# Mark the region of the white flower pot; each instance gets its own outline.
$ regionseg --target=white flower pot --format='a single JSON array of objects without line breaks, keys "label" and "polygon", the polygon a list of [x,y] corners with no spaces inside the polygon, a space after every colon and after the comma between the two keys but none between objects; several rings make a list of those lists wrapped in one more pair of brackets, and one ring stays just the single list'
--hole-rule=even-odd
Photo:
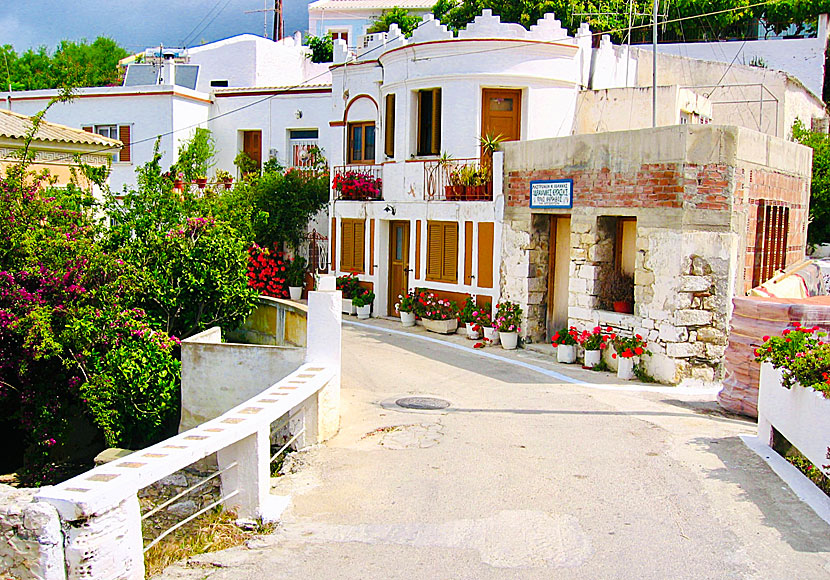
[{"label": "white flower pot", "polygon": [[473,329],[477,324],[466,322],[466,328],[467,338],[471,340],[476,340],[480,339],[481,335],[479,331]]},{"label": "white flower pot", "polygon": [[402,324],[402,326],[407,327],[411,327],[415,325],[415,314],[412,312],[406,312],[400,311],[400,317]]},{"label": "white flower pot", "polygon": [[364,306],[360,306],[356,307],[357,319],[366,319],[370,318],[372,304],[368,304]]},{"label": "white flower pot", "polygon": [[515,332],[501,332],[500,330],[499,335],[500,341],[503,349],[512,350],[517,348],[518,340],[518,333],[514,331]]},{"label": "white flower pot", "polygon": [[633,370],[635,363],[634,357],[628,358],[623,358],[618,355],[617,360],[618,362],[617,377],[622,380],[631,380],[635,378]]},{"label": "white flower pot", "polygon": [[457,330],[458,324],[457,319],[445,320],[437,320],[423,319],[423,327],[429,331],[442,334],[452,334]]},{"label": "white flower pot", "polygon": [[352,303],[351,298],[342,298],[342,312],[346,314],[356,314],[356,309]]},{"label": "white flower pot", "polygon": [[500,341],[499,338],[499,332],[495,328],[489,327],[483,327],[484,334],[484,338],[488,340],[492,345],[498,345]]},{"label": "white flower pot", "polygon": [[583,366],[586,368],[592,368],[600,363],[602,356],[602,350],[586,350],[584,354],[584,362]]},{"label": "white flower pot", "polygon": [[560,363],[571,364],[576,361],[576,345],[557,345],[557,361]]},{"label": "white flower pot", "polygon": [[298,287],[289,286],[289,293],[291,300],[297,301],[302,298],[302,294],[303,288],[302,286]]}]

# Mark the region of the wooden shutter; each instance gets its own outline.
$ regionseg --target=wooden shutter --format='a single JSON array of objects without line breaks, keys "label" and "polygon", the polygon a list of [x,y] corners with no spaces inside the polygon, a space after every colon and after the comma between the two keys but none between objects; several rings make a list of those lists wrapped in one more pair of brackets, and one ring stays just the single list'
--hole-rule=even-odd
[{"label": "wooden shutter", "polygon": [[416,220],[415,229],[415,280],[420,279],[421,253],[421,220]]},{"label": "wooden shutter", "polygon": [[441,88],[432,89],[432,108],[431,131],[431,153],[439,156],[441,147]]},{"label": "wooden shutter", "polygon": [[332,217],[331,219],[330,242],[331,266],[331,272],[333,273],[337,270],[336,265],[336,241],[337,235],[336,222],[336,218]]},{"label": "wooden shutter", "polygon": [[478,258],[477,281],[477,286],[483,288],[493,288],[493,262],[494,240],[494,222],[480,222],[478,225]]},{"label": "wooden shutter", "polygon": [[385,119],[384,124],[385,144],[384,151],[386,156],[390,158],[394,157],[395,123],[395,94],[388,94],[385,99]]},{"label": "wooden shutter", "polygon": [[375,228],[375,219],[370,219],[369,228],[369,262],[368,267],[369,271],[369,275],[374,275],[374,250]]},{"label": "wooden shutter", "polygon": [[441,280],[441,268],[443,260],[443,242],[442,238],[443,230],[441,223],[427,223],[427,267],[426,278],[429,280]]},{"label": "wooden shutter", "polygon": [[365,252],[365,220],[353,220],[353,240],[354,248],[352,266],[355,272],[363,273],[365,270],[364,258]]},{"label": "wooden shutter", "polygon": [[473,275],[472,274],[473,269],[472,265],[473,259],[473,222],[469,221],[465,221],[465,231],[464,264],[464,284],[468,285],[472,284]]},{"label": "wooden shutter", "polygon": [[445,224],[443,228],[443,250],[442,281],[456,283],[458,278],[457,272],[458,258],[458,223],[452,223],[450,224]]},{"label": "wooden shutter", "polygon": [[93,127],[91,126],[83,126],[82,129],[86,132],[93,133],[94,131]]},{"label": "wooden shutter", "polygon": [[341,247],[340,270],[343,271],[353,271],[354,244],[354,228],[351,220],[347,219],[341,219]]},{"label": "wooden shutter", "polygon": [[119,128],[119,139],[122,143],[122,148],[119,153],[119,162],[131,163],[131,127],[128,125],[121,125]]}]

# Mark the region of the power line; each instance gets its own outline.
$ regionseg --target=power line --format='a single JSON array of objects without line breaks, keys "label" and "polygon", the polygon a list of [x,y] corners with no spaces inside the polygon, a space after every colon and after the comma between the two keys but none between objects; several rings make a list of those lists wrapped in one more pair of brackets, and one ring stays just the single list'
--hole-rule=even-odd
[{"label": "power line", "polygon": [[194,43],[196,38],[206,30],[216,19],[224,10],[227,7],[231,0],[226,0],[225,4],[218,10],[214,15],[193,37]]},{"label": "power line", "polygon": [[216,0],[216,2],[212,8],[205,13],[201,19],[183,38],[180,42],[182,47],[186,45],[194,31],[196,31],[209,16],[213,11],[217,9],[222,0]]}]

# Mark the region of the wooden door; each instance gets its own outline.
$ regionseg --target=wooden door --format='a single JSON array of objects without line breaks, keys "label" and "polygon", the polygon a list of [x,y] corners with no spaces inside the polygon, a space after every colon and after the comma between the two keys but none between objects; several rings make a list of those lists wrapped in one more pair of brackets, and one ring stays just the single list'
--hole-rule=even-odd
[{"label": "wooden door", "polygon": [[546,324],[549,338],[555,331],[568,326],[569,278],[570,252],[570,216],[551,216],[550,229],[547,316]]},{"label": "wooden door", "polygon": [[256,162],[258,169],[261,165],[262,159],[262,146],[261,131],[257,130],[253,130],[251,131],[243,131],[243,151],[252,159]]},{"label": "wooden door", "polygon": [[482,100],[482,136],[493,135],[501,135],[504,140],[511,141],[520,139],[521,123],[521,90],[503,89],[483,89]]},{"label": "wooden door", "polygon": [[405,294],[408,290],[409,258],[409,221],[391,221],[390,226],[389,244],[388,307],[387,313],[392,316],[399,316],[395,309],[395,305],[398,301],[398,296]]}]

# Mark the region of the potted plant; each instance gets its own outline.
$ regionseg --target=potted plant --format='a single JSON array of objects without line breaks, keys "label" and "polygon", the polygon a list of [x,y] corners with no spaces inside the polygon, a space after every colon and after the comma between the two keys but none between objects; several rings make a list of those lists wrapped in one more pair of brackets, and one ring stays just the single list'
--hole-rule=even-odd
[{"label": "potted plant", "polygon": [[483,330],[484,340],[493,345],[497,345],[500,344],[499,331],[493,320],[491,320],[490,315],[482,312],[480,316],[480,324]]},{"label": "potted plant", "polygon": [[351,170],[340,173],[336,173],[333,179],[333,188],[340,193],[340,199],[347,200],[377,200],[381,199],[382,179],[371,174],[354,170]]},{"label": "potted plant", "polygon": [[618,360],[617,377],[622,380],[630,380],[635,377],[634,370],[634,366],[639,363],[639,356],[652,353],[644,348],[648,345],[643,339],[641,335],[637,334],[632,337],[627,337],[616,335],[613,340],[615,352],[611,356]]},{"label": "potted plant", "polygon": [[600,278],[599,283],[599,295],[602,307],[606,309],[610,309],[616,312],[629,314],[633,313],[634,293],[634,277],[631,275],[616,271],[605,272]]},{"label": "potted plant", "polygon": [[305,257],[298,256],[289,262],[286,269],[286,279],[289,289],[290,298],[293,300],[301,300],[302,294],[307,264]]},{"label": "potted plant", "polygon": [[368,319],[371,314],[371,310],[375,297],[374,291],[364,289],[352,298],[352,303],[356,309],[358,319]]},{"label": "potted plant", "polygon": [[[584,330],[576,337],[577,343],[585,349],[583,364],[583,368],[588,369],[592,369],[600,364],[602,356],[602,350],[607,347],[609,336],[605,334],[600,326],[596,326],[591,332]],[[610,333],[612,329],[609,327],[605,330]]]},{"label": "potted plant", "polygon": [[425,293],[423,299],[423,310],[421,316],[424,327],[429,331],[444,334],[452,334],[457,330],[458,324],[458,309],[454,301],[441,299],[430,293]]},{"label": "potted plant", "polygon": [[402,324],[405,327],[411,327],[415,325],[415,312],[417,301],[417,296],[414,290],[409,290],[406,295],[398,295],[398,301],[395,305],[395,309],[399,313]]},{"label": "potted plant", "polygon": [[520,330],[522,311],[518,304],[507,301],[498,304],[496,308],[496,314],[494,318],[494,326],[498,329],[500,341],[503,349],[512,350],[516,348],[518,344],[518,334]]},{"label": "potted plant", "polygon": [[568,327],[570,328],[565,327],[555,332],[551,338],[551,343],[557,350],[557,361],[560,363],[571,364],[576,361],[576,351],[577,339],[579,335],[575,326]]},{"label": "potted plant", "polygon": [[217,182],[222,183],[225,189],[230,189],[233,181],[233,177],[228,171],[222,170],[216,170],[216,178]]},{"label": "potted plant", "polygon": [[336,278],[336,288],[342,292],[342,312],[348,314],[355,314],[356,310],[352,302],[352,298],[358,293],[360,289],[359,280],[355,274],[347,274]]},{"label": "potted plant", "polygon": [[467,297],[460,315],[460,321],[465,324],[467,338],[471,340],[478,340],[481,336],[481,328],[478,322],[479,314],[478,306],[474,302],[472,297]]},{"label": "potted plant", "polygon": [[449,175],[450,185],[446,186],[445,193],[447,200],[480,200],[488,198],[489,171],[483,167],[478,167],[473,163],[468,163],[457,168],[451,171]]},{"label": "potted plant", "polygon": [[207,178],[203,175],[198,175],[194,180],[199,189],[205,189],[207,182]]},{"label": "potted plant", "polygon": [[178,172],[174,180],[174,189],[179,190],[183,189],[184,181],[184,177],[183,173],[179,172]]}]

